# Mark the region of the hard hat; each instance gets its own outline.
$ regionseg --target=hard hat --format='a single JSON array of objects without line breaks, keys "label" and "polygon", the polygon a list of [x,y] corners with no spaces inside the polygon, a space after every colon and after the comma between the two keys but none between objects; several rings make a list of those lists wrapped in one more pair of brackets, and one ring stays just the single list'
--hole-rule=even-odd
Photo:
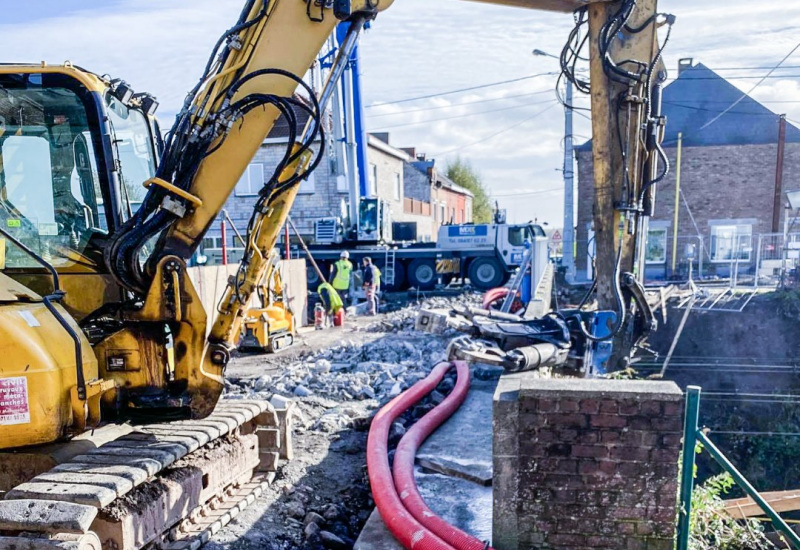
[{"label": "hard hat", "polygon": [[340,255],[340,258],[349,259],[349,252],[347,251],[342,251]]}]

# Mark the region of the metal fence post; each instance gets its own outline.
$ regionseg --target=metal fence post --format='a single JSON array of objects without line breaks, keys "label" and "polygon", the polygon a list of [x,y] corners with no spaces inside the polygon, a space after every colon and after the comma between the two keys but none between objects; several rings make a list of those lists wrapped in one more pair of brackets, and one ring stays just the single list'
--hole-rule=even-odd
[{"label": "metal fence post", "polygon": [[697,386],[688,386],[686,392],[686,402],[683,440],[682,463],[680,486],[680,506],[678,526],[678,537],[677,550],[688,550],[689,546],[691,506],[691,499],[694,486],[695,452],[699,418],[699,407],[701,388]]}]

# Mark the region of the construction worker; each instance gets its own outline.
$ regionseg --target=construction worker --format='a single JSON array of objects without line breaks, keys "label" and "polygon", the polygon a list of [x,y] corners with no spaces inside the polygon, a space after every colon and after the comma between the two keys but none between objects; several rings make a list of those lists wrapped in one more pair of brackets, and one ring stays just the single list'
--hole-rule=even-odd
[{"label": "construction worker", "polygon": [[339,294],[346,308],[350,303],[350,296],[351,276],[353,269],[353,264],[349,261],[349,251],[342,251],[338,261],[331,265],[330,278],[333,287]]},{"label": "construction worker", "polygon": [[369,315],[376,315],[378,308],[378,300],[377,293],[380,282],[380,271],[373,265],[370,257],[364,257],[363,262],[363,287],[365,291],[368,304],[368,309]]}]

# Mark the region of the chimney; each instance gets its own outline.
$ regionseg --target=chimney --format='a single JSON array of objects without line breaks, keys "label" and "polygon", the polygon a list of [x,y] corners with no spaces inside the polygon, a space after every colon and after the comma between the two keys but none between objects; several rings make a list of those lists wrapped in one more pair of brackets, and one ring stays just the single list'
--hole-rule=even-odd
[{"label": "chimney", "polygon": [[424,153],[417,153],[416,156],[416,160],[419,161],[426,161],[426,154]]},{"label": "chimney", "polygon": [[412,159],[416,159],[416,148],[412,147],[408,147],[400,149],[410,156]]},{"label": "chimney", "polygon": [[390,134],[387,132],[377,132],[375,133],[371,133],[372,136],[384,143],[388,145],[390,144]]},{"label": "chimney", "polygon": [[678,60],[678,77],[680,77],[683,72],[692,68],[693,66],[693,58],[683,58]]}]

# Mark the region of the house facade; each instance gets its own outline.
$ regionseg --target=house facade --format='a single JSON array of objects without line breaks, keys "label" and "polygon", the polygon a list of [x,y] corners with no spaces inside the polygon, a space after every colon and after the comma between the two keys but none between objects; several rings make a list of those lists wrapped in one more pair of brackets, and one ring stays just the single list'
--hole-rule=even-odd
[{"label": "house facade", "polygon": [[[396,222],[411,222],[416,224],[417,241],[434,242],[440,223],[466,223],[472,220],[472,194],[436,171],[435,161],[417,160],[406,151],[391,146],[388,134],[368,135],[368,167],[367,182],[370,194],[388,203],[391,221]],[[330,144],[322,161],[306,181],[302,182],[291,212],[292,221],[305,241],[313,243],[315,222],[322,218],[337,217],[345,214],[348,197],[348,183],[337,164]],[[226,203],[224,211],[240,234],[244,236],[259,191],[285,153],[288,143],[288,132],[284,122],[279,121],[262,145]],[[220,262],[225,214],[221,213],[204,238],[203,248],[212,263]],[[243,246],[230,226],[226,223],[225,238],[229,261],[234,262],[240,259]],[[319,152],[321,145],[318,140],[312,148]]]},{"label": "house facade", "polygon": [[[705,66],[688,60],[681,60],[678,78],[664,89],[663,109],[667,119],[666,133],[663,145],[671,166],[669,176],[657,185],[655,213],[651,220],[647,238],[646,275],[650,280],[686,277],[690,264],[696,277],[729,276],[734,269],[739,274],[755,273],[757,261],[775,253],[772,234],[781,231],[787,213],[785,191],[800,189],[800,130],[750,97],[742,98],[742,92]],[[592,278],[592,224],[594,189],[591,141],[576,150],[578,169],[578,214],[576,231],[577,247],[576,264],[579,276]],[[784,157],[779,161],[779,133],[785,123]],[[681,166],[677,166],[678,138],[681,134]],[[680,193],[676,196],[676,180],[680,169]],[[677,226],[675,220],[676,198],[678,208]]]}]

